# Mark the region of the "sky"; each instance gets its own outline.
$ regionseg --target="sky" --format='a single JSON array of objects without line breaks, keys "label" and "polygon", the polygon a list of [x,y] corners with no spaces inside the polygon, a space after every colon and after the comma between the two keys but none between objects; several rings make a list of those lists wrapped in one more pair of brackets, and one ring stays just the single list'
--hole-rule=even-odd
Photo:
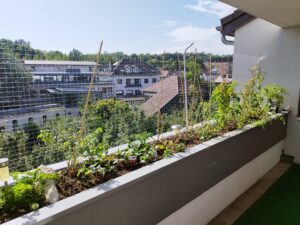
[{"label": "sky", "polygon": [[220,33],[216,31],[215,27],[220,25],[220,18],[233,12],[234,8],[215,0],[1,0],[0,28],[0,38],[17,39],[23,39],[30,42],[32,47],[44,50],[59,50],[66,53],[75,48],[85,53],[97,53],[100,41],[104,41],[103,50],[107,52],[114,52],[121,51],[128,54],[139,53],[183,52],[186,46],[195,40],[195,44],[191,50],[201,52],[220,54],[233,54],[233,47],[222,44]]}]

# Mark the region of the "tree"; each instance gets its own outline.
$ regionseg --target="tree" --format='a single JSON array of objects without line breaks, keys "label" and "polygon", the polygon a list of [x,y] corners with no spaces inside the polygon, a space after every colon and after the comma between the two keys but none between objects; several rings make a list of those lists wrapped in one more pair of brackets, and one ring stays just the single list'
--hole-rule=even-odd
[{"label": "tree", "polygon": [[62,161],[68,159],[73,150],[74,146],[79,141],[77,140],[79,129],[79,122],[78,118],[74,117],[62,117],[49,121],[46,125],[44,129],[43,128],[38,136],[39,143],[33,146],[32,154],[32,164],[34,168],[42,164],[46,165]]},{"label": "tree", "polygon": [[89,107],[88,124],[91,132],[98,128],[103,128],[103,138],[106,144],[113,146],[126,143],[133,140],[136,134],[147,132],[150,133],[155,133],[156,127],[155,117],[146,117],[143,112],[137,109],[133,109],[127,104],[117,100],[110,99],[108,100],[102,100],[98,101]]},{"label": "tree", "polygon": [[28,138],[27,141],[27,148],[30,150],[32,150],[33,146],[38,143],[38,136],[40,133],[40,128],[38,124],[31,121],[26,124],[25,125],[23,129],[25,132]]},{"label": "tree", "polygon": [[30,96],[29,90],[29,86],[32,80],[31,74],[26,70],[21,62],[14,57],[13,51],[7,41],[1,42],[0,40],[0,109],[4,109],[8,106],[19,106],[21,100],[26,98]]},{"label": "tree", "polygon": [[9,132],[0,132],[0,158],[5,157],[10,159],[10,168],[13,170],[26,171],[33,168],[32,167],[30,163],[30,161],[31,153],[28,151],[26,147],[27,137],[24,131],[20,130],[15,130],[17,131]]},{"label": "tree", "polygon": [[82,53],[78,50],[77,49],[73,49],[69,54],[69,60],[74,61],[79,61],[83,60],[84,56],[83,58],[83,53]]}]

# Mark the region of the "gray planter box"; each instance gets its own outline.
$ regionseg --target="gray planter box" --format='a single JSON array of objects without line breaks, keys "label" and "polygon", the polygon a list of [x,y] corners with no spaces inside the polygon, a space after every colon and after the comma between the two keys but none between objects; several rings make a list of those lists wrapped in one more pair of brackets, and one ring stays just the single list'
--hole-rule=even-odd
[{"label": "gray planter box", "polygon": [[58,202],[53,205],[44,208],[11,221],[5,224],[28,224],[79,225],[87,224],[92,225],[139,225],[156,224],[197,197],[228,176],[282,140],[286,137],[286,125],[281,121],[276,120],[271,123],[267,124],[264,128],[249,126],[241,130],[231,132],[189,149],[185,152],[177,154],[170,158],[164,159],[93,188]]}]

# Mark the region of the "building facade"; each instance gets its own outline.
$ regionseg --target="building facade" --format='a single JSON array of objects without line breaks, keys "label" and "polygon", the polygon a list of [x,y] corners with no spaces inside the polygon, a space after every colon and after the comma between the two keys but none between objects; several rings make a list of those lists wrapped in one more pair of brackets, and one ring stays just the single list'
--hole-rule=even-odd
[{"label": "building facade", "polygon": [[142,95],[142,90],[147,87],[159,81],[160,79],[161,72],[156,68],[151,65],[144,62],[136,58],[123,58],[121,61],[117,62],[111,66],[102,69],[101,73],[102,77],[106,77],[112,79],[113,85],[113,92],[115,97],[120,99],[124,98],[141,97]]},{"label": "building facade", "polygon": [[272,2],[273,7],[262,7],[262,5],[268,1],[258,1],[251,3],[246,1],[226,0],[222,1],[243,10],[239,10],[221,20],[221,25],[220,30],[223,36],[230,36],[234,37],[234,42],[227,44],[234,44],[233,73],[233,79],[238,81],[240,84],[244,84],[251,76],[250,70],[258,63],[265,75],[265,84],[270,83],[276,83],[287,89],[288,93],[285,98],[285,107],[289,107],[291,110],[288,123],[288,135],[284,142],[284,153],[294,156],[297,163],[300,163],[300,153],[299,149],[300,141],[300,100],[299,95],[300,85],[300,78],[299,74],[300,66],[299,62],[300,56],[300,17],[298,11],[291,15],[294,9],[298,9],[300,5],[298,1],[289,2],[277,1]]},{"label": "building facade", "polygon": [[[31,96],[41,100],[47,98],[52,97],[52,101],[62,104],[67,107],[76,107],[78,103],[83,101],[84,96],[87,94],[89,85],[93,75],[94,70],[96,66],[96,62],[68,61],[47,61],[25,60],[24,63],[25,68],[32,73],[33,79],[31,91]],[[97,68],[96,72],[96,76],[92,90],[93,96],[97,98],[104,98],[113,97],[113,84],[111,79],[100,79],[98,75],[100,69]]]}]

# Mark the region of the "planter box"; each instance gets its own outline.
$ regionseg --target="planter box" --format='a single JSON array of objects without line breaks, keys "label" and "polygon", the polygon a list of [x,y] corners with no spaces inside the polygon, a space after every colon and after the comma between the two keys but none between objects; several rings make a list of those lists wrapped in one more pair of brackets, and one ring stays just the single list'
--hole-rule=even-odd
[{"label": "planter box", "polygon": [[58,202],[53,205],[46,207],[6,223],[6,225],[15,224],[28,224],[79,225],[87,224],[92,225],[139,225],[156,224],[158,223],[224,179],[246,164],[251,161],[282,140],[286,137],[286,125],[282,121],[276,120],[271,123],[267,124],[264,128],[260,127],[248,126],[240,130],[233,131],[191,148],[185,152],[176,154],[170,158],[164,159],[88,190]]}]

